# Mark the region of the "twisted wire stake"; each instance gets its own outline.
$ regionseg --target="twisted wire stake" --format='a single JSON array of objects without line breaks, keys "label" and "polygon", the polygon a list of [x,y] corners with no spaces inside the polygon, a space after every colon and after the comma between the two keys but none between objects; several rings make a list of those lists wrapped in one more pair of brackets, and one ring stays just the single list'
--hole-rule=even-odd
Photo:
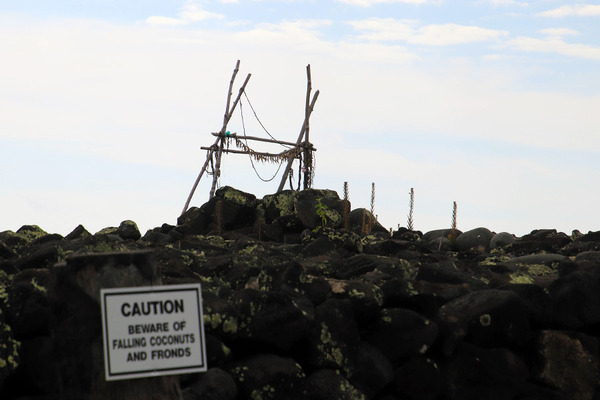
[{"label": "twisted wire stake", "polygon": [[349,229],[349,212],[350,206],[348,190],[348,181],[344,182],[344,191],[343,210],[342,209],[343,216],[344,229]]},{"label": "twisted wire stake", "polygon": [[368,234],[371,230],[374,224],[374,220],[373,216],[375,215],[374,212],[375,192],[375,184],[376,183],[372,182],[371,202],[371,208],[369,218]]},{"label": "twisted wire stake", "polygon": [[407,229],[412,231],[414,227],[413,222],[413,218],[414,198],[414,189],[412,188],[411,187],[410,192],[409,213],[407,221]]},{"label": "twisted wire stake", "polygon": [[450,233],[452,240],[455,240],[456,238],[457,217],[457,204],[455,200],[453,203],[452,221],[451,226],[451,233]]}]

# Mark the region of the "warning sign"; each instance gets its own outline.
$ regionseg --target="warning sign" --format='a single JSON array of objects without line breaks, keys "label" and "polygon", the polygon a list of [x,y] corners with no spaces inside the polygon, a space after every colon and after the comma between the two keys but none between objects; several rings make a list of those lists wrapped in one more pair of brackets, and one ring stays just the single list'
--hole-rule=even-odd
[{"label": "warning sign", "polygon": [[204,337],[200,284],[178,285],[154,287],[141,287],[101,289],[101,302],[106,380],[126,379],[186,373],[202,372],[207,370]]}]

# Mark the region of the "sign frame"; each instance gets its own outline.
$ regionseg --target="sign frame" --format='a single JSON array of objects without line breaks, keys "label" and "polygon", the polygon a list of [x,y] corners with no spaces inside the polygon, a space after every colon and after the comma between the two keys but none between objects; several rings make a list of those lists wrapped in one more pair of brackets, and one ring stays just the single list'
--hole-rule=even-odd
[{"label": "sign frame", "polygon": [[[100,289],[105,375],[107,381],[203,372],[207,370],[201,287],[200,283],[190,284],[110,288]],[[134,348],[134,352],[129,351],[124,362],[123,355],[130,348]]]}]

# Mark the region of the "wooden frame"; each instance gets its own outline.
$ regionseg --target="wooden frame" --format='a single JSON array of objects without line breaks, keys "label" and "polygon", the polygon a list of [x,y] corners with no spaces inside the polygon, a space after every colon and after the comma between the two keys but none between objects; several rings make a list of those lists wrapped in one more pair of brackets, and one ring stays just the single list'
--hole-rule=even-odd
[{"label": "wooden frame", "polygon": [[[238,59],[230,81],[223,123],[221,130],[211,134],[217,138],[211,147],[200,147],[204,150],[208,150],[207,158],[195,182],[184,206],[182,214],[186,212],[197,187],[213,156],[216,151],[216,159],[209,199],[214,196],[220,172],[222,154],[226,153],[255,155],[267,158],[282,158],[285,152],[279,154],[263,152],[252,152],[244,150],[236,150],[225,148],[225,143],[229,138],[259,141],[291,146],[298,150],[303,152],[305,165],[304,172],[304,189],[309,188],[311,184],[310,180],[312,175],[312,165],[307,165],[305,160],[312,159],[312,152],[316,150],[309,141],[309,119],[319,94],[318,89],[309,103],[312,88],[310,66],[307,66],[307,88],[305,112],[305,116],[298,139],[295,143],[291,142],[248,136],[239,136],[235,133],[231,134],[226,131],[227,126],[251,76],[249,73],[240,88],[232,106],[231,100],[234,81],[239,70],[240,61]],[[282,191],[291,169],[294,159],[299,157],[289,157],[277,192]]]}]

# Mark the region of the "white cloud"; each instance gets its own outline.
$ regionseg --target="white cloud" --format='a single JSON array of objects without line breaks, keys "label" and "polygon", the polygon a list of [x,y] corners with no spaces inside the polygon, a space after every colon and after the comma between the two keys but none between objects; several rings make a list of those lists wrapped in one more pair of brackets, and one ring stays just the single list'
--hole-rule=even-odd
[{"label": "white cloud", "polygon": [[354,5],[360,6],[367,7],[377,4],[386,4],[384,3],[390,4],[397,3],[416,4],[416,5],[428,3],[433,3],[429,0],[335,0],[338,2]]},{"label": "white cloud", "polygon": [[558,8],[539,13],[538,16],[551,17],[581,16],[596,16],[600,15],[600,5],[582,4],[576,5],[564,5]]},{"label": "white cloud", "polygon": [[185,3],[178,14],[178,18],[159,16],[151,16],[146,19],[146,23],[153,25],[173,26],[182,25],[186,25],[190,23],[202,21],[210,19],[225,19],[224,15],[207,11],[206,11],[198,4],[195,1],[191,0]]},{"label": "white cloud", "polygon": [[183,7],[181,12],[178,14],[180,18],[187,21],[194,22],[201,21],[209,19],[223,19],[224,15],[216,13],[206,11],[198,4],[193,1],[188,1]]},{"label": "white cloud", "polygon": [[496,61],[503,59],[503,56],[499,54],[489,54],[481,56],[482,60],[487,61],[493,62]]},{"label": "white cloud", "polygon": [[374,41],[405,41],[415,34],[415,26],[417,25],[417,21],[407,20],[398,20],[391,18],[371,18],[371,19],[355,21],[351,21],[348,23],[357,30],[364,32],[359,37],[363,39]]},{"label": "white cloud", "polygon": [[501,37],[509,34],[505,31],[501,31],[488,29],[475,26],[469,26],[454,24],[445,24],[441,25],[428,25],[419,29],[417,34],[408,39],[409,43],[429,45],[448,45],[472,43],[499,39]]},{"label": "white cloud", "polygon": [[331,25],[332,21],[328,20],[307,19],[303,20],[285,21],[276,24],[270,23],[259,24],[251,29],[232,34],[236,43],[263,48],[270,46],[275,46],[275,48],[284,48],[289,51],[293,45],[296,52],[310,52],[323,53],[330,50],[330,44],[322,40],[319,28]]},{"label": "white cloud", "polygon": [[146,23],[150,25],[161,26],[172,26],[185,25],[189,22],[184,20],[175,18],[158,16],[151,16],[146,19]]},{"label": "white cloud", "polygon": [[577,31],[572,29],[566,28],[546,28],[548,29],[544,29],[540,30],[540,32],[546,35],[554,37],[560,37],[570,35],[577,35],[580,33]]},{"label": "white cloud", "polygon": [[525,51],[555,53],[561,54],[567,56],[600,61],[600,48],[584,44],[570,43],[565,42],[558,36],[550,36],[544,39],[540,39],[528,37],[518,37],[508,42],[509,45]]},{"label": "white cloud", "polygon": [[373,18],[368,20],[356,21],[351,21],[350,24],[356,29],[367,33],[360,34],[359,38],[374,41],[405,41],[411,44],[417,44],[435,46],[453,45],[495,40],[507,35],[507,31],[501,31],[488,29],[475,26],[469,26],[450,23],[446,24],[434,24],[417,27],[417,22],[409,20],[398,20],[390,18]]},{"label": "white cloud", "polygon": [[489,0],[492,5],[497,6],[513,6],[528,7],[530,3],[514,0]]}]

